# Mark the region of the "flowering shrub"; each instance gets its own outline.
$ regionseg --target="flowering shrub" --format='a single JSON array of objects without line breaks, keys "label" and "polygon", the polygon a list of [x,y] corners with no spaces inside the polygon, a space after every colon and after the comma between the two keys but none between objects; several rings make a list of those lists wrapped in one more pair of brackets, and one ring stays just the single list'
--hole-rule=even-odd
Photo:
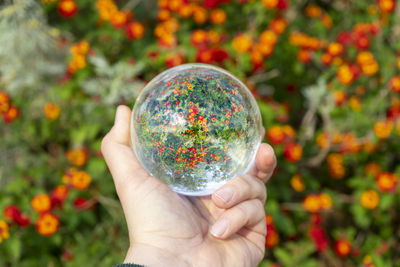
[{"label": "flowering shrub", "polygon": [[32,0],[5,1],[0,8],[0,151],[0,266],[109,266],[122,261],[128,245],[127,231],[111,178],[100,153],[100,141],[112,125],[116,104],[132,105],[142,86],[162,70],[187,62],[199,62],[218,65],[232,72],[248,85],[258,102],[266,132],[264,140],[274,146],[279,164],[268,186],[266,254],[261,266],[390,266],[399,261],[399,225],[400,127],[400,6],[395,0],[335,1],[253,0],[163,0],[155,1],[125,0],[44,0],[40,3]]}]

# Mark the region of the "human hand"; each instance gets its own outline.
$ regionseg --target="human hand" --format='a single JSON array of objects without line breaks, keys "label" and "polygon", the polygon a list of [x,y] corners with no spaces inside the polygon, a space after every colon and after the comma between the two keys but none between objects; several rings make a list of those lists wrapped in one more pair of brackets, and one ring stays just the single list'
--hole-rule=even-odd
[{"label": "human hand", "polygon": [[130,246],[124,262],[140,264],[148,266],[255,266],[264,258],[266,227],[264,205],[266,198],[265,182],[270,178],[276,165],[276,160],[272,147],[263,143],[258,150],[255,163],[247,174],[233,179],[209,196],[191,197],[180,195],[171,190],[168,186],[148,173],[138,161],[130,145],[130,128],[131,110],[125,106],[118,106],[114,125],[102,142],[102,152],[113,177],[117,192],[123,208],[129,232]]}]

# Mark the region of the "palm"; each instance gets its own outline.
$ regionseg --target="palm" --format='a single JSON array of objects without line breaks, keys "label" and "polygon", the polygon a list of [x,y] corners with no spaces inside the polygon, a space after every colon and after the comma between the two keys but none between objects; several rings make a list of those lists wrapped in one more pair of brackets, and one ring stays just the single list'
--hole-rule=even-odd
[{"label": "palm", "polygon": [[[131,232],[139,234],[132,237],[137,242],[163,249],[174,254],[183,255],[190,259],[196,261],[197,266],[208,265],[215,266],[216,262],[220,266],[231,263],[237,264],[241,262],[240,266],[253,266],[263,257],[264,251],[265,233],[261,230],[259,234],[255,229],[265,227],[265,222],[262,221],[253,228],[243,228],[229,239],[222,242],[208,234],[211,226],[225,210],[217,207],[212,201],[211,196],[197,197],[186,197],[175,193],[164,184],[152,176],[149,176],[145,170],[141,168],[139,173],[145,177],[141,192],[148,192],[142,196],[137,196],[137,208],[141,210],[136,211],[135,214],[146,214],[140,218],[135,218],[135,224],[128,227],[133,227]],[[205,261],[200,264],[198,260],[200,258]]]}]

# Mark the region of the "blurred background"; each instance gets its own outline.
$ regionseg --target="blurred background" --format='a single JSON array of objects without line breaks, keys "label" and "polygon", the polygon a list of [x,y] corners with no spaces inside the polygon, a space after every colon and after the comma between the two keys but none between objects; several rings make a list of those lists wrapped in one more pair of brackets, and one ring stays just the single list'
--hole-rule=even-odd
[{"label": "blurred background", "polygon": [[0,266],[108,266],[122,262],[128,246],[127,230],[112,180],[100,152],[101,139],[112,126],[116,105],[121,104],[133,105],[136,97],[146,83],[163,70],[186,62],[200,62],[222,66],[244,81],[257,99],[266,131],[265,141],[274,146],[278,160],[278,169],[268,184],[266,255],[260,266],[400,266],[400,200],[398,183],[400,172],[400,5],[394,0],[314,0],[82,0],[2,0],[0,4],[0,228]]}]

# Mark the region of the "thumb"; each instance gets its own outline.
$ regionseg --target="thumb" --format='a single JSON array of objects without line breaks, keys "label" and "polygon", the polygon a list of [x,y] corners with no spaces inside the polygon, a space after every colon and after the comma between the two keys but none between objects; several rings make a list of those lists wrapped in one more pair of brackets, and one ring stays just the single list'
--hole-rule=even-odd
[{"label": "thumb", "polygon": [[130,145],[130,128],[131,110],[126,106],[121,105],[117,108],[114,125],[107,135],[102,139],[101,150],[105,160],[114,180],[117,192],[120,198],[125,194],[120,194],[134,184],[140,183],[144,179],[150,177],[149,173],[144,169],[136,157]]}]

